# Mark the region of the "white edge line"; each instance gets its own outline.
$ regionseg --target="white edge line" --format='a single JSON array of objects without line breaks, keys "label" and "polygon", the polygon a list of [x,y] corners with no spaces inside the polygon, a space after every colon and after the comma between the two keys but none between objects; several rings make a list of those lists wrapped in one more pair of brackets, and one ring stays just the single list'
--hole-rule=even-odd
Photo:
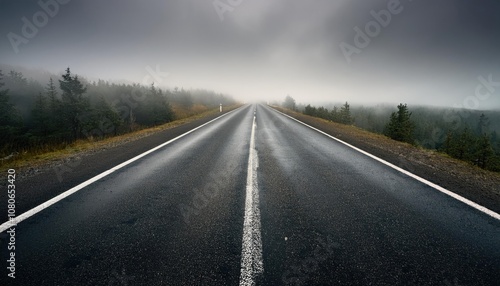
[{"label": "white edge line", "polygon": [[240,281],[239,286],[250,286],[256,284],[255,278],[264,271],[263,267],[262,250],[261,229],[258,188],[257,177],[258,157],[255,148],[255,138],[256,118],[254,114],[250,140],[249,155],[247,177],[244,220],[243,229],[241,265]]},{"label": "white edge line", "polygon": [[500,221],[500,214],[497,213],[466,198],[459,195],[425,179],[401,168],[378,157],[367,152],[322,131],[303,122],[288,115],[273,108],[271,109],[295,121],[316,131],[353,149],[377,161],[421,182],[445,194],[470,206]]},{"label": "white edge line", "polygon": [[87,186],[126,166],[139,159],[182,138],[191,133],[219,119],[236,111],[242,107],[236,109],[215,118],[193,129],[174,138],[151,149],[124,162],[108,170],[103,172],[84,182],[68,190],[45,202],[15,217],[15,218],[0,225],[0,233],[1,233],[10,228],[15,226],[26,219],[47,208],[52,205],[73,194]]}]

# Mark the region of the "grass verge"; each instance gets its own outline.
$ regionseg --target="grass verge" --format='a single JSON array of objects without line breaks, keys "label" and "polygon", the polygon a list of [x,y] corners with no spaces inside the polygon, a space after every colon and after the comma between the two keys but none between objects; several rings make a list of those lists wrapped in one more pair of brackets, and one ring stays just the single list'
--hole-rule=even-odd
[{"label": "grass verge", "polygon": [[[140,139],[165,130],[174,128],[178,126],[192,122],[219,113],[219,108],[200,111],[200,113],[175,120],[165,124],[120,135],[101,139],[80,139],[70,144],[53,147],[40,148],[39,150],[24,151],[8,159],[0,160],[0,170],[5,171],[9,169],[16,169],[16,170],[44,165],[51,162],[57,161],[81,152],[104,149],[109,148]],[[225,107],[226,111],[234,110],[242,105],[240,104]]]},{"label": "grass verge", "polygon": [[350,125],[344,125],[319,118],[306,115],[279,107],[273,106],[271,107],[303,122],[319,129],[335,137],[370,153],[411,172],[424,168],[432,175],[438,173],[446,177],[451,181],[461,182],[469,188],[479,188],[484,190],[493,191],[495,195],[500,196],[500,173],[482,169],[470,163],[450,157],[450,156],[441,152],[393,140],[386,136],[381,134],[375,133]]}]

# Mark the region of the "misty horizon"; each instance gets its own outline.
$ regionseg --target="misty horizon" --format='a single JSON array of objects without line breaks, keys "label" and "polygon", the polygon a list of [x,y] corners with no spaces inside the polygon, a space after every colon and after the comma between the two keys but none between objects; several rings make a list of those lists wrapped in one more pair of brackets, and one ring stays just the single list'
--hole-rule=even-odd
[{"label": "misty horizon", "polygon": [[162,88],[206,89],[233,96],[240,101],[282,101],[288,94],[304,105],[348,102],[355,105],[400,104],[447,107],[486,110],[500,109],[500,60],[495,49],[500,42],[498,30],[500,19],[496,16],[500,3],[486,0],[479,4],[468,1],[402,1],[390,0],[365,2],[357,1],[318,1],[311,3],[296,1],[186,1],[153,1],[138,3],[131,1],[79,1],[45,0],[37,1],[0,1],[3,40],[1,41],[0,64],[61,74],[68,66],[76,74],[91,81],[102,80],[118,83],[154,84]]}]

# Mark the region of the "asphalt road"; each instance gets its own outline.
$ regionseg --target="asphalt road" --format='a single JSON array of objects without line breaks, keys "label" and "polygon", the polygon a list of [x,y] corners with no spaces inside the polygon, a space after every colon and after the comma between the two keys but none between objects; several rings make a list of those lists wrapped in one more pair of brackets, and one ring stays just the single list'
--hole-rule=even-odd
[{"label": "asphalt road", "polygon": [[19,223],[15,228],[15,280],[8,277],[8,242],[11,236],[6,230],[0,234],[2,262],[0,285],[250,285],[254,282],[258,285],[497,285],[500,280],[500,221],[284,116],[263,105],[249,105],[228,114],[82,188],[77,192]]}]

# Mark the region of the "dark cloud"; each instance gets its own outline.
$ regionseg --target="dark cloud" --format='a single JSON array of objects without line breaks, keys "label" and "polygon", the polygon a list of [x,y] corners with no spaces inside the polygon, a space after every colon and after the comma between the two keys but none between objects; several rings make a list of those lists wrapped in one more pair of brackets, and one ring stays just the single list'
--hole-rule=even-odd
[{"label": "dark cloud", "polygon": [[[146,68],[158,66],[170,75],[166,84],[170,86],[199,87],[211,88],[246,98],[282,99],[287,93],[302,101],[322,101],[379,102],[442,105],[460,104],[469,96],[473,96],[480,76],[493,78],[500,81],[500,58],[497,51],[500,44],[500,2],[493,0],[468,1],[464,0],[403,0],[399,1],[400,13],[392,14],[390,22],[375,33],[366,47],[360,48],[355,46],[356,26],[363,31],[374,18],[373,13],[384,13],[396,0],[355,1],[302,1],[298,0],[256,1],[244,1],[224,13],[222,22],[211,0],[161,0],[141,1],[123,0],[93,1],[73,0],[59,6],[59,11],[25,44],[19,44],[19,53],[15,53],[7,35],[11,32],[22,36],[22,16],[33,21],[33,15],[43,10],[36,1],[18,0],[2,0],[0,4],[0,63],[47,69],[57,72],[70,65],[74,71],[92,78],[121,79],[139,82],[147,72]],[[479,108],[500,107],[500,86],[493,97],[481,103]],[[359,53],[351,54],[351,62],[347,61],[340,46],[343,42],[359,49]],[[57,0],[41,0],[45,3]]]}]

